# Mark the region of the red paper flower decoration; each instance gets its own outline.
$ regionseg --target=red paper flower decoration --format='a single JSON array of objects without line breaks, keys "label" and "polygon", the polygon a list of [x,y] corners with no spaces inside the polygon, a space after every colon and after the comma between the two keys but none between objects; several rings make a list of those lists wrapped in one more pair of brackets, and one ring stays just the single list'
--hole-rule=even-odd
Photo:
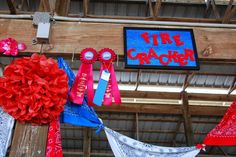
[{"label": "red paper flower decoration", "polygon": [[19,51],[24,51],[26,49],[26,45],[23,43],[19,43],[18,45],[18,43],[15,39],[11,38],[6,38],[8,39],[1,40],[0,43],[0,53],[3,53],[5,55],[10,55],[14,56],[18,55]]},{"label": "red paper flower decoration", "polygon": [[14,60],[11,64],[6,67],[4,71],[4,76],[0,80],[0,105],[4,111],[8,113],[16,119],[22,122],[29,122],[38,125],[42,124],[46,124],[55,120],[63,110],[67,99],[68,91],[68,79],[66,73],[58,67],[57,63],[51,58],[48,59],[43,55],[34,54],[30,57],[26,57]]}]

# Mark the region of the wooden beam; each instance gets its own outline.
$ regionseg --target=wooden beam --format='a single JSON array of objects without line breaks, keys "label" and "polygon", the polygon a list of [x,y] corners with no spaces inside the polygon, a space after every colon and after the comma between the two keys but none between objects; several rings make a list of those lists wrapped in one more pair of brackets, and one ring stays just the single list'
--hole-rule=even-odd
[{"label": "wooden beam", "polygon": [[18,121],[14,132],[13,142],[12,143],[9,157],[44,157],[46,152],[46,148],[47,138],[48,127],[47,125],[39,126],[33,126],[30,124],[20,124]]},{"label": "wooden beam", "polygon": [[139,114],[137,113],[135,113],[135,128],[136,136],[136,140],[139,140]]},{"label": "wooden beam", "polygon": [[216,5],[215,0],[211,0],[211,3],[214,14],[217,19],[221,18],[220,17],[220,15]]},{"label": "wooden beam", "polygon": [[185,91],[188,86],[189,86],[190,82],[194,76],[195,74],[196,73],[191,73],[191,75],[187,74],[185,77],[184,84],[183,82],[183,87],[182,91]]},{"label": "wooden beam", "polygon": [[[161,104],[127,104],[123,103],[123,104],[119,106],[114,106],[116,105],[110,106],[94,107],[97,112],[120,112],[122,111],[124,113],[148,113],[153,114],[178,115],[182,115],[182,105]],[[189,107],[189,111],[192,116],[209,116],[209,114],[210,112],[212,116],[223,116],[226,111],[228,107],[222,106],[200,106],[190,105]]]},{"label": "wooden beam", "polygon": [[207,7],[204,14],[204,17],[207,18],[210,16],[211,11],[212,9],[214,14],[216,18],[216,19],[220,19],[220,15],[216,5],[215,0],[207,0],[206,5]]},{"label": "wooden beam", "polygon": [[83,0],[83,13],[84,17],[87,17],[89,13],[89,0]]},{"label": "wooden beam", "polygon": [[231,10],[223,19],[223,23],[229,23],[231,18],[236,14],[236,5],[234,5],[234,6]]},{"label": "wooden beam", "polygon": [[224,150],[222,147],[218,146],[217,147],[224,155],[225,156],[227,157],[228,155]]},{"label": "wooden beam", "polygon": [[140,83],[140,79],[141,73],[142,72],[140,68],[137,73],[137,80],[135,86],[135,91],[137,91]]},{"label": "wooden beam", "polygon": [[185,134],[186,142],[188,146],[193,146],[194,144],[194,136],[192,128],[192,123],[190,109],[188,102],[188,96],[186,92],[182,92],[182,100],[183,110],[182,108],[183,113],[184,125]]},{"label": "wooden beam", "polygon": [[13,2],[13,0],[7,0],[8,7],[10,11],[11,14],[16,14],[16,8]]},{"label": "wooden beam", "polygon": [[[122,24],[82,23],[78,24],[78,22],[58,22],[52,26],[51,43],[53,46],[53,48],[48,50],[47,45],[44,46],[44,53],[52,56],[56,56],[60,55],[64,56],[68,56],[71,58],[72,53],[76,47],[77,49],[76,55],[83,49],[88,47],[92,47],[99,51],[101,48],[108,47],[114,49],[118,55],[124,55],[123,34],[123,27],[127,26],[140,27],[144,27],[159,28],[160,26],[156,25],[151,26],[149,25]],[[217,60],[232,61],[236,61],[236,52],[235,54],[236,45],[234,41],[236,41],[236,29],[209,28],[185,27],[174,27],[177,28],[192,28],[194,32],[198,53],[199,58],[203,60]],[[20,42],[26,43],[27,47],[27,52],[32,53],[36,52],[40,52],[40,45],[32,45],[32,40],[35,36],[37,31],[33,26],[31,20],[12,20],[0,19],[0,38],[3,39],[10,36],[13,37]],[[214,52],[211,56],[202,56],[201,50],[202,51],[209,45],[211,45]],[[22,52],[18,55],[25,55],[28,53]],[[166,26],[162,26],[160,27],[167,28],[171,28]],[[27,33],[25,32],[27,29]]]},{"label": "wooden beam", "polygon": [[207,0],[206,4],[206,8],[204,14],[204,18],[208,18],[210,16],[211,6],[212,8],[211,1],[212,0]]},{"label": "wooden beam", "polygon": [[[185,134],[185,132],[179,131],[175,132],[177,131],[169,130],[157,130],[152,129],[150,130],[139,130],[140,133],[154,133],[169,134]],[[136,133],[136,129],[131,129],[131,130],[116,128],[111,128],[115,131],[120,132],[125,132],[134,133],[132,132]],[[69,127],[64,127],[60,129],[70,130],[75,130],[73,131],[81,130],[79,131],[83,130],[83,128]],[[210,132],[201,132],[197,131],[199,132],[194,132],[194,134],[199,135],[205,135],[209,133]],[[135,136],[134,139],[137,139]],[[182,122],[183,121],[179,122],[182,123]],[[110,122],[112,122],[111,120]],[[65,138],[66,140],[66,137]],[[176,144],[176,141],[175,142]]]},{"label": "wooden beam", "polygon": [[150,15],[153,19],[154,15],[154,12],[152,2],[152,0],[148,0],[149,12]]},{"label": "wooden beam", "polygon": [[228,23],[230,21],[231,17],[230,18],[232,9],[234,1],[235,0],[230,0],[226,10],[224,14],[223,21],[222,19],[222,23]]},{"label": "wooden beam", "polygon": [[86,128],[88,127],[84,128],[83,134],[84,132],[83,147],[83,157],[90,157],[91,153],[91,128]]},{"label": "wooden beam", "polygon": [[236,76],[235,76],[233,81],[229,89],[228,94],[228,95],[232,93],[236,88],[236,84],[235,86],[236,80]]},{"label": "wooden beam", "polygon": [[70,0],[57,0],[56,3],[56,13],[61,16],[68,16],[68,15],[70,8]]},{"label": "wooden beam", "polygon": [[162,1],[160,0],[156,0],[154,12],[154,18],[157,19],[159,15],[160,14]]},{"label": "wooden beam", "polygon": [[39,9],[40,11],[49,12],[51,11],[50,7],[49,0],[41,0],[40,2]]},{"label": "wooden beam", "polygon": [[176,125],[175,131],[173,135],[172,142],[172,146],[175,147],[176,145],[176,138],[179,132],[181,124],[182,124],[182,117],[180,117]]},{"label": "wooden beam", "polygon": [[[163,92],[156,92],[132,91],[121,91],[121,97],[130,98],[138,98],[155,99],[175,99],[180,100],[181,98],[180,94],[179,93]],[[193,100],[210,101],[233,101],[236,97],[236,95],[230,95],[212,94],[202,94],[192,93],[188,93],[188,96],[189,100]]]}]

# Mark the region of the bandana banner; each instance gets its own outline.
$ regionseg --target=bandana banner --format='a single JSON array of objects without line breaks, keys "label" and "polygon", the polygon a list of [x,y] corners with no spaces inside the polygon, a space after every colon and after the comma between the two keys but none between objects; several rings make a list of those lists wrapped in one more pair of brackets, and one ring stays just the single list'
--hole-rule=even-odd
[{"label": "bandana banner", "polygon": [[236,145],[236,100],[234,100],[234,101],[226,112],[224,116],[220,122],[205,138],[203,143],[207,145],[212,145],[225,146],[229,146]]},{"label": "bandana banner", "polygon": [[[68,100],[65,106],[64,105],[64,110],[61,114],[60,119],[62,123],[66,123],[78,126],[90,127],[95,128],[99,128],[101,125],[101,123],[98,117],[93,108],[88,106],[88,104],[87,97],[85,97],[83,101],[82,105],[79,105],[75,104]],[[68,82],[69,88],[71,88],[73,84],[75,77],[75,76],[73,72],[69,66],[64,60],[62,57],[58,57],[58,61],[59,67],[65,71],[68,77]]]},{"label": "bandana banner", "polygon": [[12,134],[14,124],[14,120],[11,116],[6,113],[0,108],[0,157],[5,157],[7,152],[8,147],[10,146]]},{"label": "bandana banner", "polygon": [[84,97],[86,89],[87,89],[88,103],[89,106],[93,106],[94,89],[93,86],[93,70],[92,65],[97,59],[97,55],[96,50],[95,50],[91,48],[87,48],[83,50],[80,55],[80,59],[82,63],[79,69],[78,73],[76,77],[73,85],[71,89],[70,96],[71,101],[76,104],[82,104],[83,102]]},{"label": "bandana banner", "polygon": [[177,148],[171,147],[164,147],[156,146],[144,143],[130,138],[112,130],[106,127],[105,128],[105,132],[107,136],[108,140],[115,157],[194,157],[199,153],[202,148],[196,147],[195,146],[191,147],[175,147]]},{"label": "bandana banner", "polygon": [[[116,54],[115,53],[112,49],[107,48],[103,48],[105,49],[100,50],[99,55],[99,59],[102,65],[101,66],[100,73],[101,77],[103,76],[104,72],[109,73],[109,77],[104,77],[107,78],[108,78],[108,80],[104,79],[102,80],[108,81],[107,83],[105,82],[106,83],[100,82],[107,86],[104,94],[103,92],[101,92],[98,88],[95,94],[95,96],[93,100],[94,103],[99,106],[101,105],[102,97],[103,99],[103,104],[106,105],[112,105],[112,101],[114,96],[114,101],[117,105],[121,104],[121,99],[119,90],[116,78],[116,76],[113,64],[116,58]],[[100,96],[101,93],[104,95]]]}]

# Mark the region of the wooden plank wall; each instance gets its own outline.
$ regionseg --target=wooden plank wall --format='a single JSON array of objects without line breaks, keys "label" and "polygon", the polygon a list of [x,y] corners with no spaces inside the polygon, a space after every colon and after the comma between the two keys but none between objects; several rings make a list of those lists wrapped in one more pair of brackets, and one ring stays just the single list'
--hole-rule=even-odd
[{"label": "wooden plank wall", "polygon": [[22,124],[18,122],[17,121],[14,133],[13,140],[10,151],[10,153],[9,157],[43,157],[45,156],[46,148],[47,137],[48,127],[47,125],[41,126],[33,126],[30,124]]},{"label": "wooden plank wall", "polygon": [[[164,26],[152,25],[153,26],[147,25],[121,24],[88,23],[74,22],[56,22],[52,27],[51,45],[43,45],[43,51],[52,55],[65,55],[70,56],[75,51],[76,54],[80,52],[83,48],[92,47],[98,50],[102,48],[107,47],[111,48],[115,50],[117,54],[122,55],[124,54],[123,33],[123,27],[127,26],[138,27],[152,27],[159,28]],[[198,53],[200,59],[211,60],[225,60],[236,61],[236,52],[235,54],[236,46],[236,29],[214,28],[192,27],[184,27],[187,28],[193,29],[197,46]],[[8,37],[12,37],[18,40],[26,43],[28,47],[27,51],[31,53],[34,52],[40,52],[41,46],[40,44],[32,45],[32,40],[36,35],[36,29],[32,25],[32,20],[20,20],[0,19],[0,39]],[[202,52],[207,48],[211,48],[213,53],[208,56],[202,55]]]}]

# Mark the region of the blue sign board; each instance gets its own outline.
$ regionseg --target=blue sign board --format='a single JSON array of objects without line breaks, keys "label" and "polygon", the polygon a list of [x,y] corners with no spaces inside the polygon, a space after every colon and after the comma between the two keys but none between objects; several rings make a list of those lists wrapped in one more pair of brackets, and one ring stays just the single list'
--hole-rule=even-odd
[{"label": "blue sign board", "polygon": [[151,28],[142,28],[124,27],[124,42],[125,60],[126,66],[124,67],[131,68],[150,68],[169,69],[192,70],[198,70],[199,66],[197,52],[193,32],[191,29],[170,29],[164,28],[160,29],[160,28],[155,29]]}]

